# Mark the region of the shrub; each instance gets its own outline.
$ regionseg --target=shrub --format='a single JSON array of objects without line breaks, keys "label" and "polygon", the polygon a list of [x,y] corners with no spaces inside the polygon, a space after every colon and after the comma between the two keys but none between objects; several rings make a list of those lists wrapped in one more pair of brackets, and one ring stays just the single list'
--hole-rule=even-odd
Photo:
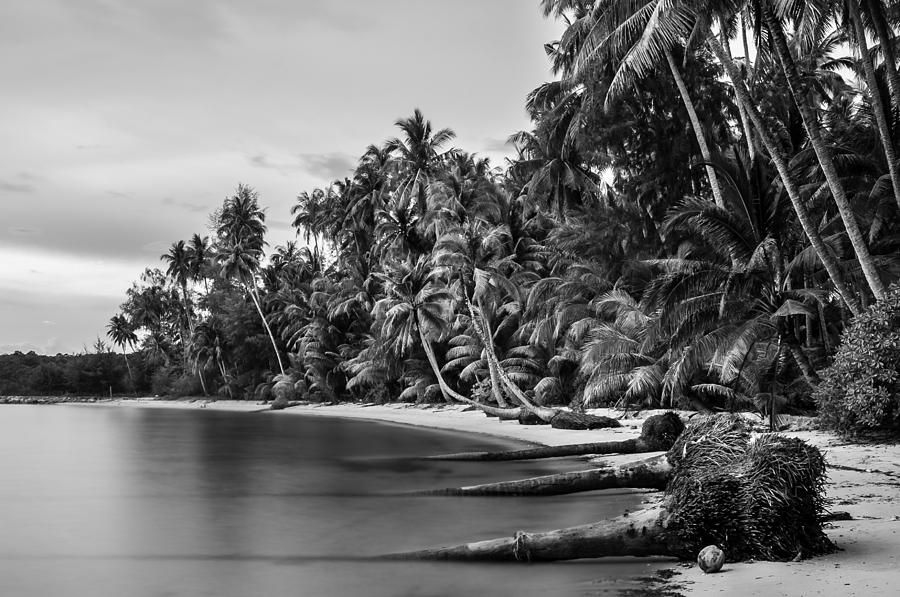
[{"label": "shrub", "polygon": [[833,364],[823,372],[822,381],[815,395],[823,425],[844,435],[854,435],[884,432],[900,437],[900,287],[894,285],[889,289],[887,296],[855,319],[850,327],[845,330]]},{"label": "shrub", "polygon": [[197,396],[202,395],[202,386],[198,376],[193,374],[183,374],[170,383],[169,394],[174,397]]},{"label": "shrub", "polygon": [[173,369],[169,367],[160,367],[151,375],[151,391],[154,395],[163,396],[170,394],[171,387],[176,377]]}]

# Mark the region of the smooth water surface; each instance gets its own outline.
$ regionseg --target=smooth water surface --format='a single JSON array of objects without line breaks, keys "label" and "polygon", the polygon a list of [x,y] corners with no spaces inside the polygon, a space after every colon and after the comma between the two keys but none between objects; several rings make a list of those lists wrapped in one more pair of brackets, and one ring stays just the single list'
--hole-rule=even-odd
[{"label": "smooth water surface", "polygon": [[589,561],[552,564],[468,564],[370,561],[358,557],[510,535],[517,530],[545,530],[595,521],[636,506],[641,496],[625,492],[605,492],[546,498],[473,498],[391,495],[406,490],[465,485],[582,468],[576,460],[486,463],[421,461],[407,457],[467,450],[504,449],[517,444],[488,438],[376,423],[271,413],[242,413],[63,405],[0,407],[0,595],[33,596],[320,596],[571,595],[607,594],[634,585],[627,580],[647,572],[647,563],[639,560]]}]

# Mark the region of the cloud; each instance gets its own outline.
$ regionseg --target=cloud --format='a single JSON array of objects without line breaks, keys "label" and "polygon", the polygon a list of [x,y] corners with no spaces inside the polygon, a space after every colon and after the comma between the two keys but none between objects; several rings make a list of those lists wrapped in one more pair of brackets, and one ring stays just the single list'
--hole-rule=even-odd
[{"label": "cloud", "polygon": [[342,178],[351,173],[357,164],[357,160],[348,154],[336,152],[318,154],[314,153],[300,154],[301,169],[315,176],[329,181]]},{"label": "cloud", "polygon": [[259,153],[248,157],[248,162],[253,166],[258,168],[274,170],[286,175],[290,172],[305,172],[322,180],[331,181],[345,177],[353,171],[357,164],[357,159],[347,153],[337,152],[328,153],[306,153],[295,156],[274,156],[264,153]]},{"label": "cloud", "polygon": [[35,189],[33,185],[25,183],[20,183],[10,182],[6,180],[0,180],[0,191],[4,191],[12,193],[16,193],[29,194],[33,193]]},{"label": "cloud", "polygon": [[514,146],[505,139],[489,138],[485,138],[483,141],[483,146],[486,151],[505,153],[510,152]]},{"label": "cloud", "polygon": [[114,190],[106,190],[105,193],[110,197],[117,199],[130,199],[130,195],[127,193]]},{"label": "cloud", "polygon": [[140,246],[140,251],[146,253],[153,253],[161,255],[167,253],[172,244],[173,243],[169,242],[158,240]]},{"label": "cloud", "polygon": [[248,158],[249,163],[253,166],[259,168],[276,170],[283,173],[284,171],[291,170],[296,170],[300,168],[300,164],[295,162],[281,160],[272,157],[264,153],[259,153]]},{"label": "cloud", "polygon": [[267,223],[268,227],[273,229],[288,230],[292,228],[290,223],[278,220],[268,220]]},{"label": "cloud", "polygon": [[15,236],[30,236],[35,235],[40,233],[40,229],[29,227],[8,227],[7,229],[10,235]]},{"label": "cloud", "polygon": [[161,200],[163,205],[181,208],[191,212],[211,212],[212,210],[209,206],[183,201],[177,201],[170,197],[166,197]]}]

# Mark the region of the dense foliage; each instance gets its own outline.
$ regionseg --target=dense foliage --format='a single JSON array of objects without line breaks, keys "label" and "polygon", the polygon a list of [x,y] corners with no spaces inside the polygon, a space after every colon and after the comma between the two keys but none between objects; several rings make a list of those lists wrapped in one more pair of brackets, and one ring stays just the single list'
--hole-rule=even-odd
[{"label": "dense foliage", "polygon": [[[367,147],[350,177],[299,194],[291,216],[305,247],[292,242],[265,253],[265,213],[253,188],[240,186],[211,218],[210,236],[175,242],[164,257],[167,269],[146,271],[110,323],[109,338],[148,373],[143,381],[183,389],[195,384],[207,395],[267,398],[276,374],[293,382],[297,392],[309,400],[428,401],[471,399],[500,406],[568,404],[576,409],[607,404],[786,411],[811,409],[813,393],[848,321],[881,300],[898,273],[900,178],[895,167],[900,106],[893,5],[881,2],[804,4],[779,2],[721,3],[542,0],[543,12],[567,24],[561,39],[545,46],[556,80],[539,85],[525,101],[534,128],[510,136],[517,155],[501,168],[451,145],[453,130],[436,128],[418,111],[397,121],[398,137]],[[878,52],[868,52],[868,40],[878,39]]]},{"label": "dense foliage", "polygon": [[822,381],[816,394],[823,424],[845,434],[887,432],[900,437],[900,287],[895,286],[889,292],[887,297],[856,318],[850,327],[845,330],[833,364],[823,372]]}]

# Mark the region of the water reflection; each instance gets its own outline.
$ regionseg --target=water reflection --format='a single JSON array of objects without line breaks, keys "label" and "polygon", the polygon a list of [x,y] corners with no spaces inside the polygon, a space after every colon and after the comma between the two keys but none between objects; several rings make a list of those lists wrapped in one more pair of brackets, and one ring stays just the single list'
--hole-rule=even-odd
[{"label": "water reflection", "polygon": [[510,534],[518,529],[542,530],[589,522],[632,506],[638,499],[628,492],[542,498],[468,498],[383,495],[390,492],[481,483],[581,467],[577,461],[485,463],[410,460],[408,456],[509,447],[509,442],[397,426],[266,413],[257,414],[66,406],[9,406],[0,411],[0,502],[3,532],[0,536],[0,595],[342,595],[454,595],[469,589],[483,595],[540,595],[554,582],[553,595],[584,594],[599,587],[622,586],[619,578],[641,574],[645,562],[583,563],[524,566],[389,563],[352,560],[358,557]]}]

